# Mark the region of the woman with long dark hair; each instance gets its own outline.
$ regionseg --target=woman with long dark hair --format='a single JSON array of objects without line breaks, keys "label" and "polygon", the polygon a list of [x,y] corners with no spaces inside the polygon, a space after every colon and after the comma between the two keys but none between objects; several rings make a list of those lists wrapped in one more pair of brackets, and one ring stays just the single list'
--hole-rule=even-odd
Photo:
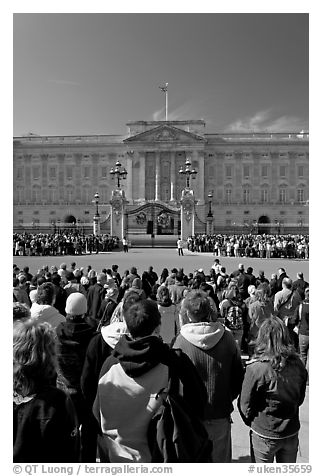
[{"label": "woman with long dark hair", "polygon": [[248,363],[238,405],[240,413],[244,421],[250,428],[250,445],[252,462],[273,463],[275,457],[276,463],[292,463],[296,461],[299,442],[298,433],[300,428],[299,409],[305,398],[307,372],[304,366],[291,343],[287,328],[279,317],[272,316],[264,320],[259,329],[254,352],[254,358]]},{"label": "woman with long dark hair", "polygon": [[79,447],[78,424],[74,407],[70,399],[64,392],[56,387],[57,365],[55,347],[55,332],[49,323],[40,323],[30,320],[24,322],[20,321],[14,324],[13,343],[13,462],[31,462],[36,463],[45,462],[58,463],[79,461]]}]

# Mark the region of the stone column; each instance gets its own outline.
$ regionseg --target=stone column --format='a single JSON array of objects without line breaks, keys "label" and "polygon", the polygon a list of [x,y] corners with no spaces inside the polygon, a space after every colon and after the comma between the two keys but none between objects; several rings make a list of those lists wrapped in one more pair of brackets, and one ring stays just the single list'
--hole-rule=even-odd
[{"label": "stone column", "polygon": [[170,166],[170,202],[174,202],[176,200],[175,195],[176,178],[175,155],[175,151],[171,151],[170,154],[170,161],[171,159]]},{"label": "stone column", "polygon": [[25,202],[30,202],[32,197],[31,194],[31,155],[24,154],[25,168]]},{"label": "stone column", "polygon": [[81,201],[81,169],[82,155],[78,153],[74,153],[75,173],[75,200],[77,201]]},{"label": "stone column", "polygon": [[155,177],[155,199],[156,201],[160,201],[160,152],[156,150],[155,155],[156,160],[155,165],[155,172],[156,176]]},{"label": "stone column", "polygon": [[64,168],[65,158],[65,154],[59,154],[57,155],[58,163],[58,198],[61,203],[64,199],[65,183],[65,173]]},{"label": "stone column", "polygon": [[204,173],[204,152],[202,151],[197,151],[198,169],[197,180],[198,188],[197,195],[198,203],[199,205],[203,205],[205,204],[204,191],[204,178],[205,180]]},{"label": "stone column", "polygon": [[126,169],[128,173],[127,175],[126,192],[126,197],[128,201],[129,201],[131,205],[133,202],[133,186],[132,188],[133,182],[132,169],[133,163],[133,159],[134,155],[132,154],[131,156],[127,155],[126,165]]},{"label": "stone column", "polygon": [[143,151],[139,153],[140,155],[140,161],[139,180],[139,199],[140,201],[144,201],[146,200],[145,193],[145,152]]}]

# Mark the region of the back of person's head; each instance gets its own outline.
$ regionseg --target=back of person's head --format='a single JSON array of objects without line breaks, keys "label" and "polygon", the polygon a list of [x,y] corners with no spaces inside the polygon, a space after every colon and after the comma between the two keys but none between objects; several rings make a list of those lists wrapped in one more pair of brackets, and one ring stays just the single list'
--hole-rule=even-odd
[{"label": "back of person's head", "polygon": [[27,266],[26,265],[23,269],[23,270],[25,273],[29,273],[29,267]]},{"label": "back of person's head", "polygon": [[268,288],[266,287],[258,287],[255,292],[255,299],[260,302],[266,302],[268,299]]},{"label": "back of person's head", "polygon": [[71,271],[67,271],[65,275],[65,276],[67,280],[68,281],[70,282],[75,281],[75,277],[73,272]]},{"label": "back of person's head", "polygon": [[53,284],[49,282],[45,282],[38,287],[35,301],[37,304],[46,305],[52,305],[54,301],[55,295],[55,289]]},{"label": "back of person's head", "polygon": [[253,270],[253,268],[252,267],[248,267],[246,271],[247,274],[252,274]]},{"label": "back of person's head", "polygon": [[175,279],[176,281],[181,283],[182,281],[183,283],[183,274],[178,272],[177,273],[175,277]]},{"label": "back of person's head", "polygon": [[46,279],[42,276],[38,278],[37,279],[37,287],[41,286],[42,284],[46,283]]},{"label": "back of person's head", "polygon": [[259,270],[259,277],[263,277],[264,275],[264,271],[263,270]]},{"label": "back of person's head", "polygon": [[161,306],[165,304],[170,304],[171,302],[170,294],[169,289],[165,286],[159,286],[157,290],[156,297],[158,304],[162,305]]},{"label": "back of person's head", "polygon": [[199,289],[205,292],[207,292],[212,293],[213,291],[213,287],[209,284],[208,284],[205,282],[201,282],[201,285],[200,283]]},{"label": "back of person's head", "polygon": [[28,306],[26,304],[18,302],[13,302],[13,321],[24,320],[30,318],[30,310]]},{"label": "back of person's head", "polygon": [[142,289],[142,282],[140,278],[135,278],[132,283],[132,288],[141,289]]},{"label": "back of person's head", "polygon": [[191,322],[205,322],[209,321],[211,314],[211,307],[206,293],[202,291],[198,290],[191,290],[185,297],[182,302],[182,310],[184,311]]},{"label": "back of person's head", "polygon": [[66,316],[67,317],[72,320],[83,317],[87,311],[87,300],[85,296],[81,293],[77,292],[73,292],[75,293],[72,293],[67,297],[66,304],[65,308]]},{"label": "back of person's head", "polygon": [[56,377],[55,333],[52,327],[47,323],[39,323],[36,321],[29,320],[25,321],[19,321],[14,324],[13,335],[13,388],[15,393],[22,396],[27,396],[38,392],[43,388],[49,385],[53,385]]},{"label": "back of person's head", "polygon": [[284,273],[285,273],[285,269],[283,268],[279,268],[278,271],[279,276],[280,275]]},{"label": "back of person's head", "polygon": [[300,279],[304,279],[304,277],[303,272],[298,272],[297,274],[297,278]]},{"label": "back of person's head", "polygon": [[255,348],[255,356],[260,358],[265,357],[269,358],[272,367],[274,371],[279,371],[283,368],[288,357],[295,354],[295,350],[292,348],[289,333],[287,328],[281,319],[274,315],[264,320],[260,327],[256,341]]},{"label": "back of person's head", "polygon": [[102,273],[98,273],[97,276],[97,282],[99,283],[103,283],[103,284],[105,283],[107,279],[106,274],[101,272]]},{"label": "back of person's head", "polygon": [[113,264],[112,267],[112,271],[116,272],[118,269],[118,265]]},{"label": "back of person's head", "polygon": [[292,280],[289,278],[284,278],[282,281],[282,285],[284,288],[291,289],[292,287]]},{"label": "back of person's head", "polygon": [[54,285],[59,286],[59,285],[61,281],[61,276],[57,273],[53,273],[52,276],[51,280]]},{"label": "back of person's head", "polygon": [[131,291],[127,292],[123,299],[123,315],[130,306],[131,308],[131,305],[140,301],[143,300],[142,294],[137,293],[137,292],[129,290]]},{"label": "back of person's head", "polygon": [[15,287],[19,286],[19,279],[15,277],[13,279],[13,287]]},{"label": "back of person's head", "polygon": [[142,338],[150,335],[154,333],[161,323],[161,316],[156,303],[151,300],[143,300],[132,305],[124,314],[125,321],[129,332],[134,339],[138,338]]},{"label": "back of person's head", "polygon": [[130,272],[132,274],[137,274],[137,268],[135,267],[131,267]]},{"label": "back of person's head", "polygon": [[60,268],[61,269],[66,270],[67,268],[67,267],[66,263],[61,263]]},{"label": "back of person's head", "polygon": [[25,275],[23,274],[19,274],[21,275],[18,275],[19,284],[21,285],[25,284],[27,280]]}]

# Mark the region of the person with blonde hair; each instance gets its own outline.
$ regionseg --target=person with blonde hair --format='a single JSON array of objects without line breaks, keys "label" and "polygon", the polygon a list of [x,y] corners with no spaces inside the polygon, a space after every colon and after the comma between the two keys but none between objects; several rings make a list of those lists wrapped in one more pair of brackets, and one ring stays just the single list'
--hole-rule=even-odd
[{"label": "person with blonde hair", "polygon": [[49,324],[28,320],[14,323],[13,338],[13,462],[55,463],[79,462],[79,440],[76,413],[70,398],[61,390],[56,387],[57,365],[55,347],[55,332]]}]

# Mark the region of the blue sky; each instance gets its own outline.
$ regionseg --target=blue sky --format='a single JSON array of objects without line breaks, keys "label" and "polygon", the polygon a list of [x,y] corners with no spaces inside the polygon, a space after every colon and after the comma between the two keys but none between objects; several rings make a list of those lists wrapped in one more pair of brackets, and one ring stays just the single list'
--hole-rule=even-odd
[{"label": "blue sky", "polygon": [[166,81],[169,85],[169,119],[183,120],[192,119],[205,119],[208,132],[287,131],[308,130],[309,59],[308,14],[302,13],[226,13],[158,13],[154,14],[128,13],[14,13],[13,18],[13,134],[20,135],[31,132],[42,135],[99,134],[126,134],[126,122],[136,120],[164,120],[164,95],[158,87]]}]

